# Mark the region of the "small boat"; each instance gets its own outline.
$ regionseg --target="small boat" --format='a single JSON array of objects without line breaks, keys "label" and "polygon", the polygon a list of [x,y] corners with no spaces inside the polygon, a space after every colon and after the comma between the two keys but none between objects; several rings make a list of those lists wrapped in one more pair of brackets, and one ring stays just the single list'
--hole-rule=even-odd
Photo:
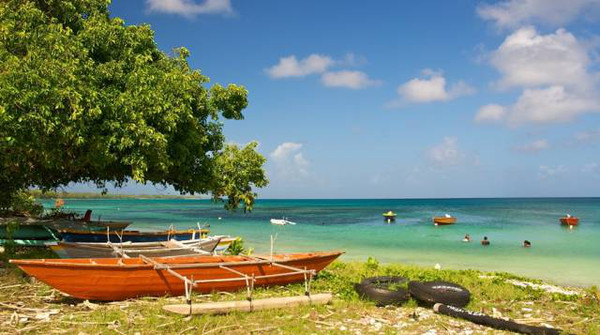
[{"label": "small boat", "polygon": [[566,214],[566,216],[559,219],[562,225],[575,226],[579,224],[579,219],[578,217],[574,217],[569,214]]},{"label": "small boat", "polygon": [[19,246],[44,246],[48,243],[59,241],[59,234],[54,230],[43,224],[20,224],[12,225],[8,223],[2,223],[0,226],[0,245],[3,245],[9,241]]},{"label": "small boat", "polygon": [[129,221],[103,221],[99,219],[97,220],[92,220],[91,218],[92,210],[88,209],[82,218],[75,218],[69,221],[80,224],[84,227],[94,230],[95,228],[106,229],[107,227],[113,230],[123,230],[133,222]]},{"label": "small boat", "polygon": [[185,295],[189,297],[192,289],[197,292],[206,293],[217,291],[233,291],[246,288],[248,281],[253,282],[253,286],[270,286],[301,282],[319,272],[340,256],[344,252],[317,252],[311,253],[284,254],[260,256],[207,256],[152,258],[141,256],[137,258],[55,259],[9,260],[29,275],[75,298],[106,301],[121,300],[144,296]]},{"label": "small boat", "polygon": [[456,223],[457,219],[456,218],[449,215],[450,214],[445,214],[444,216],[440,217],[434,217],[433,220],[434,225],[438,226],[439,225],[450,225]]},{"label": "small boat", "polygon": [[296,225],[296,223],[291,221],[287,220],[287,218],[283,218],[281,219],[270,219],[270,223],[276,225]]},{"label": "small boat", "polygon": [[387,211],[389,212],[383,213],[383,214],[385,221],[389,223],[395,221],[397,214],[390,210],[391,211]]},{"label": "small boat", "polygon": [[49,247],[61,258],[129,258],[138,257],[142,255],[149,257],[158,257],[187,256],[201,254],[210,254],[215,250],[221,239],[220,237],[211,237],[211,238],[183,241],[172,240],[161,242],[143,242],[103,243],[59,242],[55,245]]},{"label": "small boat", "polygon": [[148,242],[167,241],[172,239],[179,240],[193,240],[206,237],[210,230],[202,229],[176,230],[170,230],[155,232],[146,232],[130,230],[116,231],[112,230],[106,231],[87,231],[68,229],[59,230],[64,242],[105,242],[109,241],[113,243],[128,242]]},{"label": "small boat", "polygon": [[233,237],[226,235],[219,235],[213,237],[219,237],[221,238],[216,248],[215,247],[214,253],[219,254],[223,254],[228,249],[230,244],[234,242],[236,240],[241,238],[237,237]]}]

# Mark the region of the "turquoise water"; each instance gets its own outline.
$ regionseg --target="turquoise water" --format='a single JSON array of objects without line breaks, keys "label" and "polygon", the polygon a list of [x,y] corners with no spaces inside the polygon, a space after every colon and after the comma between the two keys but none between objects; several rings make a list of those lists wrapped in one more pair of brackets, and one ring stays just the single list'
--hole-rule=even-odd
[{"label": "turquoise water", "polygon": [[[270,235],[276,235],[275,252],[328,250],[337,249],[346,251],[344,260],[364,260],[371,255],[383,263],[399,262],[433,267],[438,263],[444,268],[464,269],[469,268],[494,271],[505,271],[548,280],[555,283],[586,286],[600,285],[600,198],[546,198],[542,199],[418,199],[396,200],[259,200],[252,213],[228,213],[219,205],[206,200],[160,199],[148,199],[66,200],[66,208],[82,211],[89,208],[94,210],[93,218],[124,220],[134,220],[133,229],[163,229],[172,224],[177,228],[191,228],[198,222],[210,224],[213,233],[241,236],[257,252],[268,252],[270,248]],[[436,227],[431,224],[431,217],[447,213],[456,216],[459,223],[450,226]],[[558,218],[567,213],[578,216],[581,224],[572,230],[559,226]],[[283,216],[299,224],[292,226],[272,226],[269,219]],[[396,223],[384,224],[381,214],[390,209],[399,214]],[[490,247],[482,247],[478,242],[485,235],[492,241]],[[473,243],[460,242],[467,232],[471,235]],[[520,247],[525,238],[533,243],[530,249]],[[48,200],[45,205],[53,204]]]}]

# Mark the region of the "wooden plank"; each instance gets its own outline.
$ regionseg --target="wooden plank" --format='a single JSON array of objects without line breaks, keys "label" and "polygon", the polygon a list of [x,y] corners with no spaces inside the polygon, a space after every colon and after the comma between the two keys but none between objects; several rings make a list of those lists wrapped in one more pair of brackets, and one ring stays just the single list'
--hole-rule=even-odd
[{"label": "wooden plank", "polygon": [[294,271],[300,273],[311,273],[316,276],[316,271],[312,270],[307,270],[282,264],[276,261],[270,260],[269,259],[257,256],[248,256],[256,260],[263,261],[267,261],[271,262],[268,264],[275,266],[283,268]]},{"label": "wooden plank", "polygon": [[198,304],[193,304],[190,312],[190,305],[186,304],[168,305],[163,306],[163,310],[170,312],[184,315],[197,314],[224,314],[235,311],[251,312],[257,310],[273,309],[296,306],[305,305],[327,304],[332,300],[333,295],[329,293],[323,293],[309,296],[302,296],[286,297],[262,299],[258,299],[250,301],[246,300],[240,301],[214,302]]}]

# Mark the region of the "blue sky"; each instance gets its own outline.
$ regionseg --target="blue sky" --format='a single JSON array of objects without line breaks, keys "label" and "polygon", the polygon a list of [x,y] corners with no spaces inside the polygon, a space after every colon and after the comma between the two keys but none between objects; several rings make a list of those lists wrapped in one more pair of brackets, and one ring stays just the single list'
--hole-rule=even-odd
[{"label": "blue sky", "polygon": [[[226,121],[225,128],[227,139],[239,144],[258,139],[260,152],[269,159],[266,166],[271,184],[258,192],[262,198],[356,198],[598,196],[600,187],[600,74],[598,65],[600,4],[597,0],[406,1],[161,0],[121,0],[111,4],[111,15],[122,17],[127,24],[150,23],[160,48],[168,52],[181,45],[191,50],[190,63],[211,78],[212,83],[238,83],[249,89],[249,102],[244,121]],[[130,193],[163,193],[168,191],[133,184],[120,192]]]}]

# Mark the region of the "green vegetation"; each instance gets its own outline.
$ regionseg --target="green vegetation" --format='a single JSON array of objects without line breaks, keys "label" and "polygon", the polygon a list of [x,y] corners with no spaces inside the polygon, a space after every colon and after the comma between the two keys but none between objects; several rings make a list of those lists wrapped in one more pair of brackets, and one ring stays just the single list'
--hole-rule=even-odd
[{"label": "green vegetation", "polygon": [[[63,296],[42,283],[29,281],[20,271],[12,269],[1,275],[0,300],[3,304],[0,313],[0,323],[5,322],[15,331],[37,333],[63,332],[74,333],[178,333],[243,334],[273,331],[286,334],[337,333],[382,333],[386,334],[407,333],[423,333],[435,328],[439,333],[465,333],[468,329],[479,335],[491,329],[464,321],[434,314],[430,308],[420,307],[413,299],[402,306],[380,308],[371,302],[360,300],[352,286],[366,276],[391,275],[404,276],[413,280],[448,280],[465,286],[472,292],[472,300],[466,309],[509,317],[518,321],[535,325],[548,324],[576,334],[598,334],[600,330],[600,293],[595,287],[580,291],[580,295],[574,297],[558,295],[513,285],[506,281],[512,279],[539,282],[505,273],[484,273],[472,270],[438,270],[413,266],[399,265],[382,266],[372,259],[365,263],[334,263],[320,274],[312,283],[312,292],[334,292],[334,302],[327,306],[310,306],[249,313],[233,313],[228,315],[184,317],[163,312],[161,308],[164,304],[183,303],[183,297],[143,298],[113,303],[89,303]],[[303,283],[283,287],[257,288],[254,292],[254,298],[298,295],[303,294]],[[194,303],[211,301],[244,300],[244,291],[232,293],[218,293],[194,296]],[[38,250],[35,254],[19,253],[19,257],[53,257]],[[54,311],[45,321],[36,320],[34,315]],[[35,310],[18,310],[18,306]],[[496,330],[495,334],[508,334]],[[29,316],[27,321],[17,321]],[[15,311],[19,318],[12,316]]]},{"label": "green vegetation", "polygon": [[0,206],[0,216],[13,215],[28,215],[37,216],[43,214],[43,206],[35,202],[35,198],[29,191],[19,190],[12,196],[10,205],[4,207]]},{"label": "green vegetation", "polygon": [[253,248],[246,248],[244,244],[244,242],[242,238],[237,238],[229,245],[226,252],[231,255],[251,255],[253,251]]},{"label": "green vegetation", "polygon": [[51,190],[72,182],[91,182],[106,191],[107,182],[119,187],[129,180],[171,186],[183,194],[210,194],[217,202],[226,197],[225,208],[232,209],[241,206],[251,211],[256,196],[252,187],[264,187],[268,182],[263,167],[265,158],[257,152],[255,141],[241,148],[226,144],[222,129],[224,119],[242,120],[248,94],[244,87],[236,85],[206,87],[210,79],[188,65],[189,51],[182,47],[167,55],[157,47],[153,32],[148,25],[126,25],[122,19],[110,16],[108,10],[109,0],[8,0],[0,2],[0,126],[0,210],[13,210],[20,191],[34,186],[44,190]]}]

